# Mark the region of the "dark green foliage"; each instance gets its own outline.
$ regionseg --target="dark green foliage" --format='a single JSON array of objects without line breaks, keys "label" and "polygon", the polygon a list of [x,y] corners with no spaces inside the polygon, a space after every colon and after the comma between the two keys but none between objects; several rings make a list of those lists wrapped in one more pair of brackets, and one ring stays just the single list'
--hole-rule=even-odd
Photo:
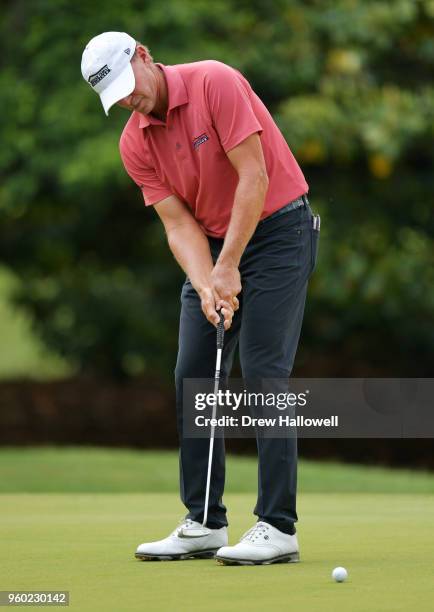
[{"label": "dark green foliage", "polygon": [[176,353],[179,292],[183,277],[168,250],[156,213],[143,207],[140,193],[123,170],[118,151],[117,140],[128,115],[115,107],[107,120],[97,97],[83,81],[79,70],[83,46],[93,36],[105,30],[125,30],[150,47],[156,61],[171,64],[210,58],[222,60],[242,70],[273,113],[304,170],[311,187],[311,203],[323,216],[320,262],[312,282],[304,336],[304,362],[319,352],[337,360],[344,354],[349,373],[352,359],[372,361],[381,371],[411,375],[427,373],[434,346],[433,198],[434,68],[434,4],[432,0],[328,0],[324,1],[276,0],[272,2],[221,0],[111,1],[17,0],[4,4],[0,25],[3,45],[0,84],[1,116],[0,259],[20,276],[23,285],[16,300],[34,315],[35,327],[49,345],[85,370],[118,375],[159,372],[171,377]]}]

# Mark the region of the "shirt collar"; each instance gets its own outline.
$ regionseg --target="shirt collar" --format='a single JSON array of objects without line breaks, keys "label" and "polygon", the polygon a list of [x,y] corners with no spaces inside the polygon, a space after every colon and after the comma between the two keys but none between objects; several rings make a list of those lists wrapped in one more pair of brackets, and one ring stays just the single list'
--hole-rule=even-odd
[{"label": "shirt collar", "polygon": [[[166,79],[168,91],[168,107],[167,118],[169,115],[170,111],[178,106],[188,103],[188,93],[183,79],[176,66],[166,66],[160,63],[155,63],[163,72]],[[163,122],[149,115],[140,114],[139,123],[139,128],[145,128],[152,124],[163,124]]]}]

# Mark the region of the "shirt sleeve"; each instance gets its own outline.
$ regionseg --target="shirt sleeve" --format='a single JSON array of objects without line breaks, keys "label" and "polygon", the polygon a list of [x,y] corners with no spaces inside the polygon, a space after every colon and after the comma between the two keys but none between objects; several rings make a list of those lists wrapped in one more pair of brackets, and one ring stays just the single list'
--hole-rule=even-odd
[{"label": "shirt sleeve", "polygon": [[122,160],[127,173],[140,188],[144,199],[145,205],[153,205],[173,194],[169,186],[159,178],[154,168],[146,164],[140,157],[128,144],[124,138],[121,138],[119,147]]},{"label": "shirt sleeve", "polygon": [[212,62],[205,78],[205,89],[209,108],[214,127],[218,133],[223,149],[227,152],[239,144],[253,133],[262,132],[262,127],[253,110],[251,98],[253,91],[248,82],[238,71],[220,62]]}]

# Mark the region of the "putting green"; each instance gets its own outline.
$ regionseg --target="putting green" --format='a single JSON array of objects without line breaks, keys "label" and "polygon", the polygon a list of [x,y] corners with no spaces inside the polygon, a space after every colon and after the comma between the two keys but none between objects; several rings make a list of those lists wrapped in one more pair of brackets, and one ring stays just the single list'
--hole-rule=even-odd
[{"label": "putting green", "polygon": [[[2,447],[0,451],[0,493],[177,493],[179,488],[178,475],[178,453],[174,451],[159,451],[81,447]],[[429,472],[385,468],[370,466],[300,460],[298,464],[298,493],[389,493],[434,494],[434,474]],[[230,493],[255,493],[257,489],[257,458],[249,456],[236,456],[228,454],[226,460],[226,475],[225,492]]]},{"label": "putting green", "polygon": [[[302,493],[299,498],[301,563],[259,567],[221,567],[212,560],[196,560],[176,562],[140,562],[133,558],[137,543],[166,536],[184,512],[176,494],[77,494],[4,494],[0,496],[1,590],[70,590],[70,609],[95,612],[101,610],[128,612],[143,610],[165,612],[214,612],[274,610],[339,611],[407,611],[416,608],[421,611],[433,609],[434,526],[433,497],[429,495],[333,493]],[[250,493],[231,493],[224,498],[229,509],[230,541],[234,542],[253,523],[252,508],[256,497]],[[349,571],[349,580],[342,584],[333,583],[329,574],[336,565],[344,565]]]}]

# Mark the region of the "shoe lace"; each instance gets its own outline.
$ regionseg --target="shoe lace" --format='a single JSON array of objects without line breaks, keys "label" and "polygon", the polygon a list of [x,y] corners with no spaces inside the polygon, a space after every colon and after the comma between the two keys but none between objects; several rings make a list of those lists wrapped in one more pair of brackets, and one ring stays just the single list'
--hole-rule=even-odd
[{"label": "shoe lace", "polygon": [[259,538],[263,538],[269,529],[269,524],[262,522],[258,522],[242,536],[240,541],[246,540],[253,542]]},{"label": "shoe lace", "polygon": [[178,525],[172,533],[171,535],[178,535],[178,534],[181,529],[191,527],[194,522],[190,519],[186,518],[183,518],[179,520]]}]

